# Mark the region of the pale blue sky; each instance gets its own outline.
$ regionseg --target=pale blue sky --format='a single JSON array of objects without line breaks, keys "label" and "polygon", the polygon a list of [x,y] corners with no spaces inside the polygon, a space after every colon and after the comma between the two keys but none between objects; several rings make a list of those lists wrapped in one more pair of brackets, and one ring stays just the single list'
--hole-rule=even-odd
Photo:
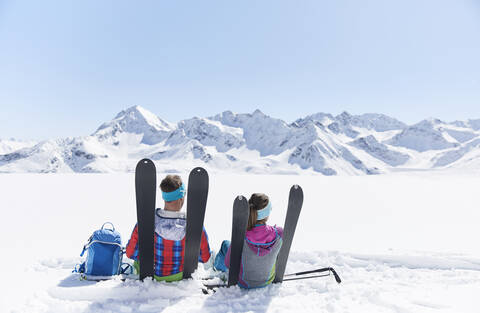
[{"label": "pale blue sky", "polygon": [[480,118],[480,0],[353,0],[307,1],[303,0],[181,1],[136,1],[104,0],[12,1],[0,0],[0,138],[40,139],[91,134],[102,122],[112,119],[121,109],[138,104],[171,122],[195,116],[209,116],[223,111],[250,112],[257,108],[270,115],[290,121],[314,112],[340,113],[345,110],[354,114],[375,112],[387,114],[411,124],[429,116],[447,120]]}]

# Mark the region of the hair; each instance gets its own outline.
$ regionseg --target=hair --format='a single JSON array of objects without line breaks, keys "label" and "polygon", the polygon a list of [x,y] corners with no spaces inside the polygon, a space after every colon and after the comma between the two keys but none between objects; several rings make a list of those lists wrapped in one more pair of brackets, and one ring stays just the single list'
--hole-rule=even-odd
[{"label": "hair", "polygon": [[248,201],[249,205],[249,215],[247,227],[247,230],[251,230],[257,223],[263,224],[267,221],[268,217],[265,218],[259,221],[257,221],[257,211],[262,209],[266,207],[268,204],[269,200],[268,196],[262,193],[253,193]]},{"label": "hair", "polygon": [[182,180],[180,176],[176,175],[168,175],[161,181],[160,188],[163,192],[170,192],[174,191],[179,188],[182,184]]}]

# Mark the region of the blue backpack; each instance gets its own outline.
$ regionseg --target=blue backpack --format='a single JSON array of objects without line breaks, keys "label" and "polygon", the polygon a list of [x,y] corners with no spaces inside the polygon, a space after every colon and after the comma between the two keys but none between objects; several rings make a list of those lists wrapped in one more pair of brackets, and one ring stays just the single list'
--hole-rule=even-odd
[{"label": "blue backpack", "polygon": [[[74,272],[78,272],[81,273],[81,278],[89,280],[99,280],[112,278],[112,276],[122,274],[126,271],[122,267],[122,259],[124,251],[122,247],[121,236],[115,229],[113,223],[107,222],[102,225],[101,229],[94,231],[87,243],[84,247],[80,256],[84,255],[85,251],[87,252],[86,261],[75,268]],[[110,224],[112,229],[104,228],[106,224]]]}]

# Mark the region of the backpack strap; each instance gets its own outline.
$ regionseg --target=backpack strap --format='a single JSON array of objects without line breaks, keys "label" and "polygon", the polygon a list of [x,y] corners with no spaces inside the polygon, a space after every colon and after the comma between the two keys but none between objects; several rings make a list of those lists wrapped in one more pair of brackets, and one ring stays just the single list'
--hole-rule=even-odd
[{"label": "backpack strap", "polygon": [[[120,274],[124,274],[129,275],[133,274],[134,269],[130,264],[126,263],[122,263],[120,267]],[[128,270],[128,274],[127,272]]]},{"label": "backpack strap", "polygon": [[92,241],[93,237],[93,235],[91,235],[87,242],[83,247],[82,251],[80,255],[82,257],[84,254],[86,250]]},{"label": "backpack strap", "polygon": [[72,272],[73,273],[84,273],[85,271],[85,262],[84,262],[80,264],[76,264]]},{"label": "backpack strap", "polygon": [[84,251],[89,248],[92,244],[97,243],[99,243],[109,245],[114,245],[119,247],[120,249],[120,254],[122,254],[124,252],[122,251],[123,247],[118,243],[110,242],[98,240],[93,240],[91,241],[85,245],[82,252],[82,256]]},{"label": "backpack strap", "polygon": [[110,229],[113,231],[115,231],[115,227],[114,227],[113,223],[109,222],[105,222],[102,226],[101,229],[103,230],[105,225],[110,224],[112,228]]}]

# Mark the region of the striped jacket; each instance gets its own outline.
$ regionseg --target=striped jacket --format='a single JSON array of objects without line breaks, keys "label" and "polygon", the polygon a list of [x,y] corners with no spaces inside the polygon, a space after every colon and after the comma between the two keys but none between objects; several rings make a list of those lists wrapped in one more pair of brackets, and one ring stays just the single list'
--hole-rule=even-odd
[{"label": "striped jacket", "polygon": [[[155,216],[154,256],[155,276],[160,278],[177,274],[183,272],[183,263],[185,243],[185,233],[186,223],[185,214],[181,212],[175,212],[157,209]],[[136,224],[126,248],[126,256],[138,262],[138,228]],[[202,234],[200,250],[199,262],[206,263],[209,259],[211,254],[207,234],[204,228]]]}]

